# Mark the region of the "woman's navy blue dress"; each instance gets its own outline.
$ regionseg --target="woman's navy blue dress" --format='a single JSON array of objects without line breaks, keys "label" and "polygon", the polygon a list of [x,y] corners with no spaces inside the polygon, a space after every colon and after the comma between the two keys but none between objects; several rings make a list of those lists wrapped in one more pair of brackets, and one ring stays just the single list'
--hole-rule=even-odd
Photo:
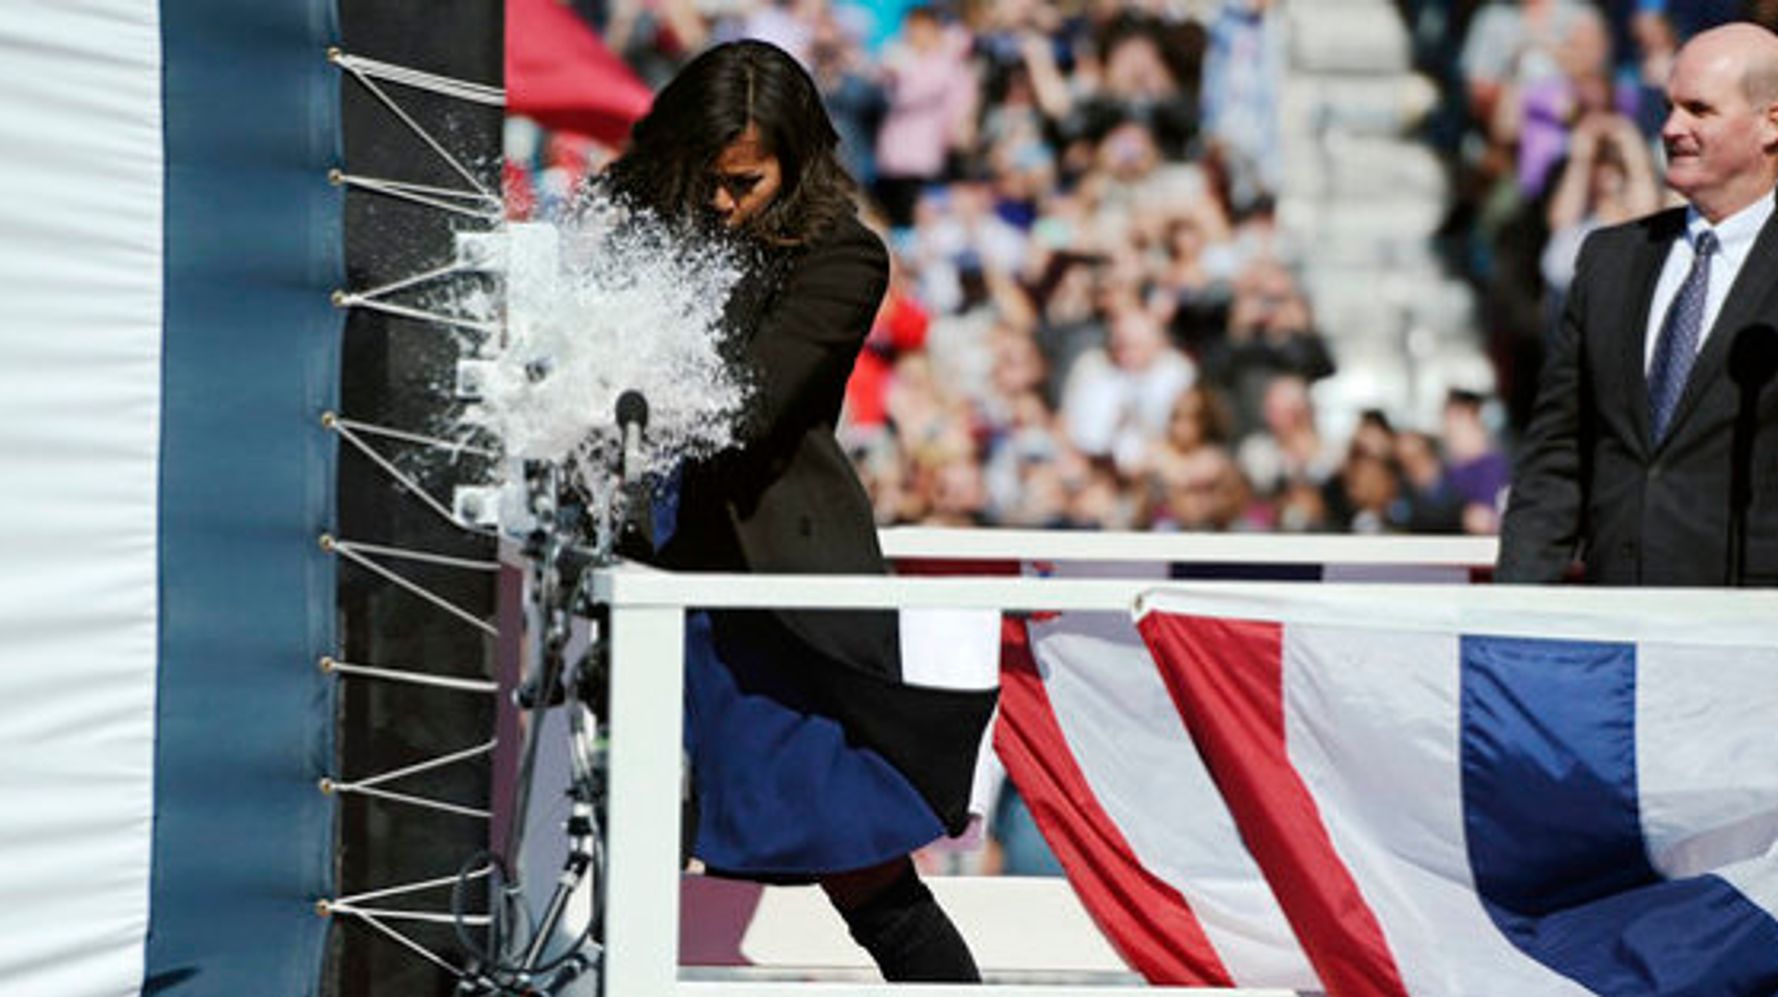
[{"label": "woman's navy blue dress", "polygon": [[[737,876],[791,880],[867,867],[908,854],[944,835],[940,820],[906,777],[874,750],[852,740],[809,682],[798,679],[802,670],[844,667],[825,659],[764,612],[694,611],[686,613],[684,728],[697,802],[693,853],[713,872]],[[664,544],[675,526],[678,491],[675,480],[657,494],[655,513],[656,545]]]}]

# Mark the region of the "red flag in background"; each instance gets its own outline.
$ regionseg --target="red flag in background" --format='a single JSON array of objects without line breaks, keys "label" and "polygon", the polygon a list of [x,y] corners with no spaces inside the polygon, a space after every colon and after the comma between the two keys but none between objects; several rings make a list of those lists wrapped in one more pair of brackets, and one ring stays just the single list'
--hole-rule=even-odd
[{"label": "red flag in background", "polygon": [[649,108],[653,97],[646,85],[608,48],[594,29],[558,0],[507,0],[505,81],[508,112],[529,117],[549,129],[575,132],[614,146],[622,144],[630,128]]}]

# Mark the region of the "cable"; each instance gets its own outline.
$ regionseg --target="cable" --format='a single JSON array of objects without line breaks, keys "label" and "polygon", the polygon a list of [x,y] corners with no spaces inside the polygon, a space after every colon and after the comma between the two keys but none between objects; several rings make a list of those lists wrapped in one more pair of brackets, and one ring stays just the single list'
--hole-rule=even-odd
[{"label": "cable", "polygon": [[[473,939],[467,930],[464,891],[468,883],[475,878],[469,871],[485,860],[491,871],[487,877],[490,898],[504,891],[509,882],[508,868],[504,859],[490,849],[482,849],[471,854],[459,867],[451,889],[450,904],[453,931],[461,947],[478,963],[490,963],[495,961],[481,945]],[[489,910],[489,923],[490,947],[497,952],[501,947],[500,942],[503,929],[503,906],[490,901]]]}]

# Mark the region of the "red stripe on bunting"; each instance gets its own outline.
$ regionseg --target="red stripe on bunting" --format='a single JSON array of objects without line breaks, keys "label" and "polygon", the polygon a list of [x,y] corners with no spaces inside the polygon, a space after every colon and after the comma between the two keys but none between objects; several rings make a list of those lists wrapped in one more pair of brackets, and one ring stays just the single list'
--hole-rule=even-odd
[{"label": "red stripe on bunting", "polygon": [[1150,612],[1137,623],[1173,698],[1243,836],[1330,997],[1408,997],[1381,927],[1333,846],[1315,800],[1288,758],[1283,701],[1282,627],[1274,623],[1217,619]]},{"label": "red stripe on bunting", "polygon": [[1144,867],[1096,797],[1078,765],[1056,719],[1030,646],[1027,628],[1022,619],[1003,619],[1000,715],[994,733],[994,747],[1090,915],[1128,964],[1152,984],[1230,986],[1234,984],[1183,895]]}]

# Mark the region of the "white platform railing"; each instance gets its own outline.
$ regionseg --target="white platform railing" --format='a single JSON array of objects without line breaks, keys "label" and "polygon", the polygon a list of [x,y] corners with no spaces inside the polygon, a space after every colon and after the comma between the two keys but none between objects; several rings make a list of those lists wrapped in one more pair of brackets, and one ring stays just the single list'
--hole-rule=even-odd
[{"label": "white platform railing", "polygon": [[[678,967],[680,805],[674,788],[680,785],[683,618],[686,609],[798,608],[963,609],[1014,611],[1129,611],[1155,577],[892,577],[678,574],[625,566],[596,573],[594,596],[610,607],[612,643],[611,730],[605,993],[615,995],[794,993],[847,997],[885,997],[895,994],[960,997],[983,992],[974,987],[869,983],[796,983],[681,979]],[[884,531],[884,551],[894,559],[938,559],[1410,566],[1467,569],[1492,563],[1493,541],[1486,538],[1389,538],[1171,535],[908,529]],[[1043,997],[1084,997],[1131,992],[1127,987],[1006,986],[996,992]],[[1285,990],[1156,988],[1144,993],[1289,997]],[[1413,597],[1418,586],[1375,584],[1365,589],[1384,604]],[[1197,582],[1254,592],[1298,582]]]},{"label": "white platform railing", "polygon": [[1177,533],[896,527],[878,531],[885,555],[893,559],[972,559],[991,560],[1354,565],[1477,568],[1493,565],[1498,541],[1492,536],[1371,536],[1322,534]]}]

